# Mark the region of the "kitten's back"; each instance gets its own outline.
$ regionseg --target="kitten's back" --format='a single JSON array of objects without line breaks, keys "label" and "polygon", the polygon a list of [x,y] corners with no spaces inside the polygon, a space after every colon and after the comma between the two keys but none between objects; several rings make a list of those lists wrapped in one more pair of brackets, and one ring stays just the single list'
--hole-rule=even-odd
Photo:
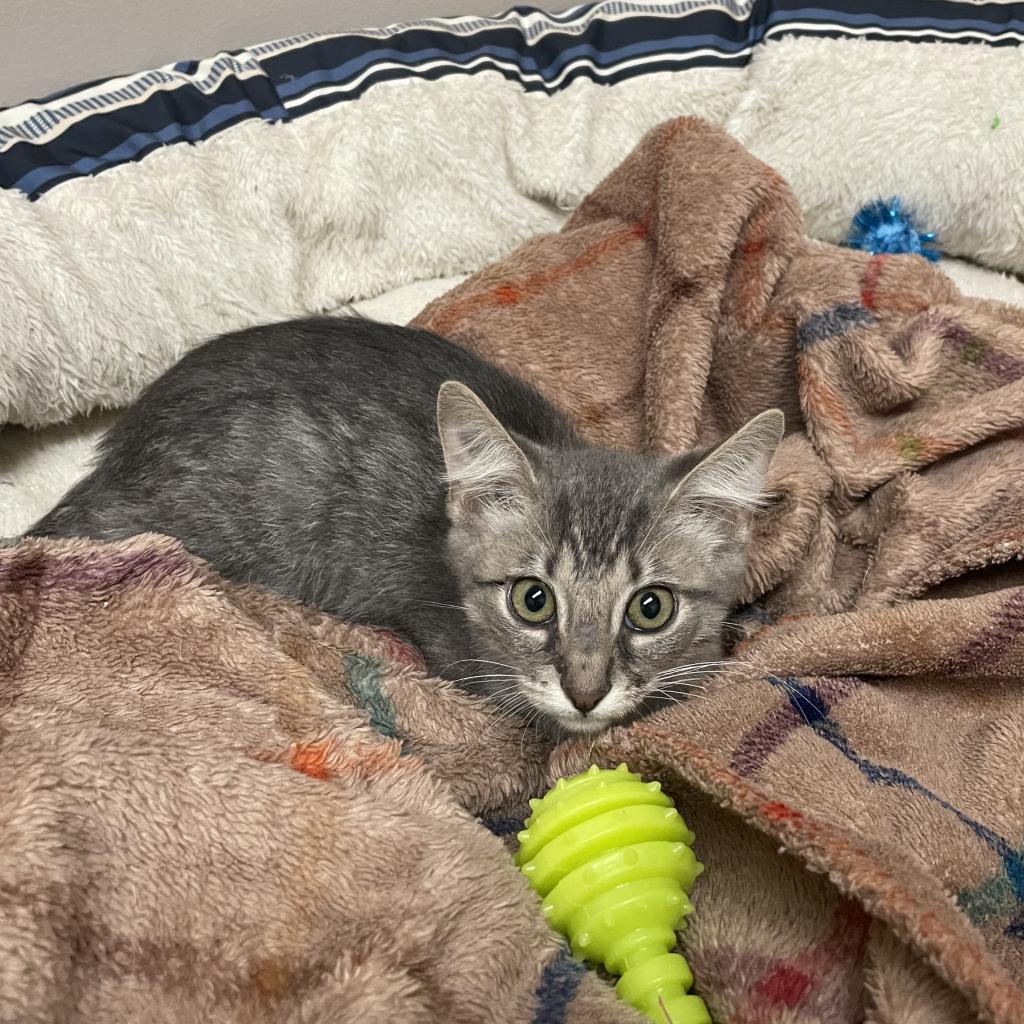
[{"label": "kitten's back", "polygon": [[191,352],[153,384],[102,442],[96,467],[31,532],[35,535],[116,539],[151,530],[174,536],[229,578],[262,584],[285,595],[353,619],[403,630],[415,640],[423,630],[410,624],[418,605],[436,624],[438,610],[422,606],[435,594],[453,593],[442,552],[446,526],[442,483],[443,465],[436,429],[436,394],[444,380],[459,379],[479,395],[508,429],[539,443],[560,446],[571,442],[571,430],[562,415],[531,388],[464,350],[428,332],[352,318],[319,318],[249,329],[218,338]]}]

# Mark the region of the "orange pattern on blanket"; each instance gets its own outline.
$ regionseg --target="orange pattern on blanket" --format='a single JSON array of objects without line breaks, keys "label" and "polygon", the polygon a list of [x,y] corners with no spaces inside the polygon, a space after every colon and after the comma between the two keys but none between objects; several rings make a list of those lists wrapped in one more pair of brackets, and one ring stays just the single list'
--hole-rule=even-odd
[{"label": "orange pattern on blanket", "polygon": [[621,249],[646,237],[649,229],[647,222],[638,222],[619,229],[583,251],[574,259],[533,273],[518,282],[505,282],[479,294],[451,303],[431,322],[431,329],[443,335],[453,330],[456,324],[468,316],[484,309],[515,304],[561,280],[588,269]]},{"label": "orange pattern on blanket", "polygon": [[302,743],[294,745],[289,751],[288,762],[292,768],[315,779],[324,780],[330,779],[333,774],[328,762],[333,751],[334,741],[327,740],[311,743]]}]

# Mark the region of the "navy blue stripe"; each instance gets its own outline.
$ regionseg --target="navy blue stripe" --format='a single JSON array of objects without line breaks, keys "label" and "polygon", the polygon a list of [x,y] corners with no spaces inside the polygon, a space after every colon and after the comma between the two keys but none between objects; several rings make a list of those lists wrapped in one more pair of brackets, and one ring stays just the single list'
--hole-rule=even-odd
[{"label": "navy blue stripe", "polygon": [[535,75],[552,84],[568,62],[581,56],[592,56],[600,66],[658,51],[675,56],[710,46],[728,55],[752,44],[746,23],[732,20],[720,12],[700,12],[680,20],[640,16],[619,22],[595,21],[582,33],[551,32],[531,43],[518,28],[500,27],[462,37],[429,30],[411,29],[385,41],[345,36],[314,42],[300,49],[265,58],[262,65],[283,99],[291,101],[326,83],[341,83],[354,79],[375,63],[386,61],[409,64],[439,59],[465,64],[476,57],[489,56],[514,65],[527,75]]},{"label": "navy blue stripe", "polygon": [[838,303],[823,311],[812,315],[799,324],[796,331],[796,342],[799,349],[805,351],[817,343],[839,335],[847,333],[857,328],[874,324],[876,319],[871,312],[858,302]]},{"label": "navy blue stripe", "polygon": [[113,114],[101,114],[76,123],[44,146],[19,141],[0,155],[0,188],[16,188],[31,196],[37,195],[61,179],[92,174],[115,165],[139,159],[156,148],[180,141],[197,142],[246,119],[282,120],[288,117],[276,93],[265,78],[228,76],[212,94],[189,88],[157,92],[141,103],[118,108]]},{"label": "navy blue stripe", "polygon": [[[883,42],[939,43],[949,45],[982,45],[994,49],[1018,47],[1024,40],[1015,38],[1003,39],[987,39],[983,41],[976,39],[948,39],[936,31],[923,31],[918,34],[894,37],[891,33],[868,28],[854,34],[856,39]],[[772,31],[770,38],[774,40],[794,37],[809,38],[851,39],[851,32],[834,26],[808,26],[799,28],[784,24],[778,29]]]},{"label": "navy blue stripe", "polygon": [[586,971],[585,967],[572,959],[567,950],[562,949],[557,956],[544,967],[536,992],[536,1007],[532,1024],[564,1024],[569,1007],[576,995],[580,983]]},{"label": "navy blue stripe", "polygon": [[[407,69],[388,69],[374,72],[357,95],[362,95],[370,86],[379,82],[412,78],[433,81],[452,76],[464,77],[484,72],[496,72],[511,81],[520,83],[526,92],[549,91],[542,85],[523,83],[517,74],[497,65],[487,63],[475,68],[448,67],[434,68],[427,71],[418,71],[412,76]],[[746,58],[705,56],[695,57],[691,55],[680,54],[646,64],[641,74],[651,74],[661,71],[675,71],[697,67],[713,67],[744,66]],[[289,108],[291,118],[299,117],[335,104],[339,101],[338,95],[333,93],[317,96],[313,89],[311,98]],[[638,77],[637,69],[623,69],[600,76],[599,81],[605,85],[615,85],[625,80]],[[565,79],[565,84],[584,78],[593,80],[597,77],[591,67],[582,67],[571,72]],[[351,94],[346,94],[343,99],[356,98]]]},{"label": "navy blue stripe", "polygon": [[[700,9],[673,16],[629,12],[629,4],[607,6],[587,24],[597,5],[555,18],[545,14],[545,30],[498,24],[480,18],[469,35],[411,25],[386,38],[353,34],[317,40],[263,57],[259,67],[263,72],[240,78],[231,73],[209,93],[189,82],[156,93],[141,101],[104,111],[98,100],[74,101],[73,91],[33,115],[35,130],[42,134],[58,126],[57,108],[96,112],[43,141],[18,141],[0,155],[0,188],[16,188],[34,199],[62,181],[142,158],[153,149],[182,141],[197,142],[244,120],[287,120],[341,102],[357,99],[377,83],[414,77],[429,80],[490,70],[520,84],[525,91],[556,91],[584,77],[608,85],[657,71],[707,66],[743,66],[749,59],[748,49],[770,35],[849,36],[888,39],[880,30],[926,33],[904,37],[918,41],[938,41],[938,31],[977,31],[992,45],[1016,45],[1015,40],[994,41],[998,32],[1024,32],[1024,7],[925,0],[833,0],[828,8],[808,6],[806,0],[756,0],[747,19],[734,19],[721,9]],[[140,75],[117,91],[127,101],[142,93],[148,75]],[[197,65],[183,60],[174,69],[188,75]],[[521,16],[537,13],[535,8],[517,7],[512,10]],[[608,20],[620,9],[629,13],[620,20]],[[436,60],[440,66],[424,70],[419,65]],[[624,66],[643,57],[648,59],[638,66]]]},{"label": "navy blue stripe", "polygon": [[[990,34],[1003,30],[1015,23],[1019,25],[1024,17],[1024,7],[1019,4],[977,4],[966,2],[947,2],[937,3],[932,0],[832,0],[826,5],[820,5],[815,9],[838,23],[850,23],[857,18],[868,18],[876,22],[897,25],[901,19],[922,22],[928,26],[953,30],[957,28],[976,28]],[[804,0],[756,0],[751,18],[756,21],[774,13],[790,18],[815,8]]]},{"label": "navy blue stripe", "polygon": [[746,40],[730,40],[710,35],[688,35],[664,39],[649,39],[606,50],[598,49],[593,43],[579,42],[554,52],[541,63],[540,54],[508,46],[484,44],[462,52],[454,52],[435,45],[408,52],[392,49],[380,50],[332,68],[319,68],[277,87],[283,99],[290,100],[322,85],[340,83],[353,78],[377,62],[399,62],[413,65],[442,58],[462,65],[478,57],[491,57],[496,64],[513,65],[523,76],[538,76],[544,85],[551,85],[571,62],[584,58],[593,66],[605,69],[625,60],[660,53],[684,55],[687,50],[711,48],[727,57],[737,53],[749,45]]},{"label": "navy blue stripe", "polygon": [[1004,871],[1017,899],[1024,902],[1024,855],[1013,847],[1007,839],[981,823],[901,769],[875,762],[855,751],[837,721],[831,717],[832,707],[813,686],[795,678],[782,679],[770,676],[764,678],[774,687],[782,690],[792,708],[801,715],[805,723],[818,737],[832,745],[839,753],[853,763],[869,782],[913,792],[934,803],[953,815],[1002,860]]},{"label": "navy blue stripe", "polygon": [[[24,180],[29,184],[37,180],[41,182],[28,197],[34,200],[63,182],[97,173],[129,162],[142,160],[146,156],[172,142],[187,141],[180,136],[171,136],[177,126],[171,125],[163,132],[141,134],[123,144],[114,153],[119,154],[131,146],[135,147],[133,156],[121,158],[116,157],[107,162],[84,156],[70,165],[49,165],[35,168]],[[225,108],[211,112],[210,117],[198,125],[192,126],[192,130],[197,133],[196,138],[188,141],[208,140],[236,125],[253,119],[251,113],[244,111],[231,116]],[[167,142],[161,137],[166,133]]]}]

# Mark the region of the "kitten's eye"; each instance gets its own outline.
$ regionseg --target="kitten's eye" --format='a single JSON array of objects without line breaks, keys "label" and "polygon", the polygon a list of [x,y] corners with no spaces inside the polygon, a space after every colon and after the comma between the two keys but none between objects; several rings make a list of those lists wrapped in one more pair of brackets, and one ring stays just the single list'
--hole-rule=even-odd
[{"label": "kitten's eye", "polygon": [[654,586],[645,588],[636,592],[630,600],[626,612],[626,623],[630,628],[640,631],[653,631],[662,628],[672,616],[674,609],[674,598],[672,592],[666,588]]},{"label": "kitten's eye", "polygon": [[509,598],[512,609],[519,618],[532,625],[542,624],[551,619],[555,612],[555,598],[548,586],[536,578],[523,578],[516,581],[510,589]]}]

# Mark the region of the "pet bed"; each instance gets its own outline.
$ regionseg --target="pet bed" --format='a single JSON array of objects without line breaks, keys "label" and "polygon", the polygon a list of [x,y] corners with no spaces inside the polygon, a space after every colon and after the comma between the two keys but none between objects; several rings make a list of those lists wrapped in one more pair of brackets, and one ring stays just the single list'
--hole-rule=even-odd
[{"label": "pet bed", "polygon": [[[290,40],[113,82],[0,114],[0,245],[3,251],[0,387],[6,534],[22,529],[74,476],[109,417],[187,348],[214,332],[304,312],[346,308],[425,322],[516,366],[566,401],[568,373],[604,381],[646,365],[641,409],[596,390],[571,412],[605,441],[678,446],[725,427],[736,409],[705,404],[700,366],[718,367],[720,396],[742,332],[766,354],[765,370],[796,360],[800,385],[768,373],[738,406],[778,400],[805,423],[774,470],[792,516],[770,518],[757,546],[746,617],[749,638],[716,697],[605,738],[592,751],[661,776],[696,823],[709,867],[686,945],[711,1008],[723,1022],[1021,1020],[1020,790],[1012,774],[1021,750],[1019,587],[939,590],[961,571],[1019,557],[1019,442],[1004,439],[1020,400],[1022,313],[962,298],[941,273],[910,256],[884,263],[803,240],[797,202],[815,239],[837,242],[860,203],[898,191],[941,236],[947,270],[970,292],[1019,303],[1024,252],[1015,228],[1023,137],[1010,101],[1023,84],[1018,10],[1007,4],[695,4],[596,4],[556,16],[519,9],[500,19],[450,19],[357,34]],[[632,1019],[559,951],[499,847],[465,812],[506,834],[548,778],[580,767],[589,749],[534,750],[537,741],[419,675],[413,654],[393,642],[225,585],[166,539],[143,538],[110,547],[30,543],[1,551],[4,691],[18,696],[5,713],[6,919],[34,922],[24,954],[4,958],[6,1015],[45,1019],[73,987],[109,1020],[163,1012],[167,1019],[418,1019],[548,1021]],[[702,334],[686,304],[662,295],[658,321],[693,349],[655,347],[635,293],[655,265],[688,280],[712,330]],[[587,262],[589,283],[558,273],[595,233],[624,238],[610,269]],[[564,362],[522,350],[553,301],[569,331]],[[590,299],[616,294],[642,317],[622,338],[612,338]],[[217,808],[238,819],[254,840],[243,848],[218,826]],[[122,844],[124,814],[144,804],[153,812]],[[415,855],[387,860],[395,819]],[[345,856],[343,821],[355,819],[366,842]],[[181,815],[196,825],[201,845],[171,837]],[[950,103],[951,83],[969,67],[973,88]],[[86,987],[68,949],[91,950]],[[969,379],[976,418],[953,410]],[[857,390],[865,372],[900,395]],[[434,887],[454,858],[461,884]],[[238,941],[213,941],[228,920]]]},{"label": "pet bed", "polygon": [[[741,0],[650,3],[597,3],[558,16],[520,7],[502,17],[437,19],[343,35],[296,37],[117,79],[0,112],[0,309],[0,423],[14,424],[0,434],[0,536],[17,534],[53,503],[75,476],[110,417],[74,420],[89,411],[121,407],[188,348],[217,332],[303,313],[328,311],[412,285],[413,292],[375,301],[373,314],[403,318],[446,287],[445,279],[477,269],[536,233],[553,229],[652,126],[674,115],[695,114],[720,125],[786,176],[802,205],[811,236],[836,243],[861,203],[900,193],[940,236],[947,255],[943,268],[970,292],[1022,303],[1024,286],[997,271],[1024,271],[1019,211],[1024,207],[1024,128],[1015,110],[1021,90],[1023,17],[1015,4],[858,0],[826,7]],[[68,424],[41,436],[19,428]]]}]

